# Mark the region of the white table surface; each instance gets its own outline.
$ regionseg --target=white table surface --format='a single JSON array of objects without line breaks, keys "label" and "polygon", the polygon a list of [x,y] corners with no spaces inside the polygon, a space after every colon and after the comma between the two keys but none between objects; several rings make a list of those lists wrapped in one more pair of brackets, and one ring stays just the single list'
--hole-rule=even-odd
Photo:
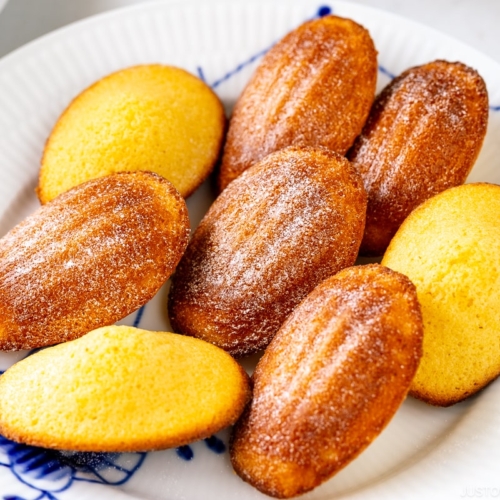
[{"label": "white table surface", "polygon": [[[500,0],[351,0],[352,2],[371,6],[393,12],[427,25],[453,36],[488,55],[500,63]],[[142,2],[147,0],[10,0],[0,15],[0,57],[42,35],[67,24],[103,11],[123,6]],[[320,4],[321,0],[315,2]]]}]

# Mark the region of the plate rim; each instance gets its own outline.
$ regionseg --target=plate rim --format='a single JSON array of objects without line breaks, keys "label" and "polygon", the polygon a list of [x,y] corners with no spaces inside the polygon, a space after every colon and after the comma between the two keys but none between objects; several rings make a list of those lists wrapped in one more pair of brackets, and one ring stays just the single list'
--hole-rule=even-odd
[{"label": "plate rim", "polygon": [[[158,8],[197,6],[207,7],[208,3],[203,0],[148,0],[139,3],[113,8],[109,10],[91,15],[55,29],[26,43],[6,54],[0,58],[0,68],[5,64],[10,64],[10,60],[19,57],[25,57],[23,53],[34,49],[39,50],[39,46],[51,42],[57,38],[97,23],[104,22],[108,19],[127,14],[134,11],[140,11]],[[317,2],[317,8],[323,3],[329,3],[347,8],[386,16],[395,21],[400,21],[411,25],[420,31],[425,31],[448,42],[458,45],[460,49],[467,50],[497,66],[500,72],[500,62],[496,60],[467,43],[455,37],[426,24],[385,9],[351,2],[347,0],[327,0]],[[310,0],[274,0],[270,2],[266,0],[248,0],[244,3],[235,3],[230,0],[210,0],[210,5],[243,6],[247,7],[277,5],[311,5]]]}]

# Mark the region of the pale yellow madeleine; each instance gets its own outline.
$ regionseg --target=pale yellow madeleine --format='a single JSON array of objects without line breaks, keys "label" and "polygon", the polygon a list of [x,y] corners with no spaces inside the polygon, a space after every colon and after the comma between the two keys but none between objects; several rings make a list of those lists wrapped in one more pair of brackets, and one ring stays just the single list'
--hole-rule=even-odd
[{"label": "pale yellow madeleine", "polygon": [[26,358],[9,369],[0,378],[0,433],[10,439],[33,445],[50,448],[87,451],[133,451],[152,450],[178,446],[208,436],[233,423],[241,413],[250,393],[247,375],[231,356],[220,349],[203,341],[171,333],[153,332],[122,326],[110,326],[95,330],[77,340],[46,349]]},{"label": "pale yellow madeleine", "polygon": [[409,216],[394,237],[383,259],[383,264],[408,276],[416,286],[424,323],[424,352],[421,363],[411,387],[411,394],[432,404],[446,406],[453,404],[473,394],[497,377],[500,372],[500,244],[500,186],[488,184],[469,184],[445,191],[424,203]]},{"label": "pale yellow madeleine", "polygon": [[225,126],[224,110],[218,97],[202,80],[179,68],[155,64],[131,67],[114,73],[100,80],[77,96],[60,117],[49,137],[43,154],[39,179],[38,196],[43,204],[72,187],[90,179],[122,171],[149,170],[167,178],[185,198],[192,193],[208,175],[217,161],[222,143]]}]

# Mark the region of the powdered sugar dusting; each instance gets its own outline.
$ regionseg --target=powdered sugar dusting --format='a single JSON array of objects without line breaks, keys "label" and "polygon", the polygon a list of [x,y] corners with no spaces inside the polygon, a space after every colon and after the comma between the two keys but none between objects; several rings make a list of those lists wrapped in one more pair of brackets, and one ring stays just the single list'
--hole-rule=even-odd
[{"label": "powdered sugar dusting", "polygon": [[171,294],[171,319],[181,331],[209,340],[235,353],[251,352],[264,347],[296,304],[323,279],[354,262],[364,224],[364,195],[360,180],[345,159],[322,150],[289,148],[267,158],[237,179],[216,201],[198,228],[176,273]]},{"label": "powdered sugar dusting", "polygon": [[326,16],[304,24],[290,33],[267,53],[235,106],[231,120],[225,147],[219,181],[222,189],[246,169],[270,153],[291,145],[302,146],[322,146],[342,154],[346,152],[362,129],[374,97],[377,72],[376,50],[368,32],[364,28],[352,21],[334,16]]},{"label": "powdered sugar dusting", "polygon": [[488,100],[485,85],[478,73],[462,64],[436,61],[419,67],[409,69],[390,83],[376,100],[363,131],[348,156],[362,176],[368,195],[367,225],[361,252],[366,253],[382,253],[399,226],[414,208],[425,200],[447,188],[464,183],[475,161],[481,147],[486,130],[488,115]]},{"label": "powdered sugar dusting", "polygon": [[66,193],[42,208],[15,228],[0,241],[0,285],[3,349],[39,347],[75,338],[96,327],[112,323],[132,312],[149,300],[173,271],[187,242],[189,231],[186,205],[170,184],[154,174],[142,173],[120,174],[90,182]]},{"label": "powdered sugar dusting", "polygon": [[[407,278],[377,265],[352,267],[323,282],[295,309],[267,349],[254,374],[254,398],[235,431],[232,456],[236,469],[253,484],[260,485],[267,494],[281,493],[276,484],[294,482],[311,489],[342,467],[359,453],[376,437],[391,418],[405,397],[422,353],[422,321],[415,289]],[[312,475],[316,483],[307,485]]]}]

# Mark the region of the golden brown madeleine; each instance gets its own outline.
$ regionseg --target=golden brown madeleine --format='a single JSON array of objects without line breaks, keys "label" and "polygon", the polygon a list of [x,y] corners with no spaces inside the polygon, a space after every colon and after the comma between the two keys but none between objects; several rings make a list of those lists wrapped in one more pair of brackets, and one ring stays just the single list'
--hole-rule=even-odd
[{"label": "golden brown madeleine", "polygon": [[345,158],[323,149],[290,147],[270,155],[249,169],[219,196],[197,229],[174,275],[169,301],[170,319],[175,330],[213,343],[235,355],[245,355],[265,348],[293,308],[323,279],[354,263],[363,232],[366,206],[366,197],[360,177]]},{"label": "golden brown madeleine", "polygon": [[111,324],[129,314],[151,299],[175,268],[187,244],[189,236],[189,218],[184,200],[168,180],[149,172],[115,174],[87,182],[63,194],[44,206],[13,229],[0,242],[0,349],[6,350],[35,348],[74,339],[97,327]]},{"label": "golden brown madeleine", "polygon": [[458,62],[435,61],[406,71],[390,83],[377,98],[362,133],[347,156],[361,174],[368,194],[368,203],[366,229],[360,252],[366,255],[381,255],[403,221],[416,206],[432,196],[450,187],[464,183],[479,153],[486,132],[488,116],[488,98],[485,83],[476,71]]},{"label": "golden brown madeleine", "polygon": [[267,53],[236,104],[231,118],[218,180],[219,188],[223,189],[246,169],[270,153],[291,145],[304,146],[322,146],[342,154],[346,152],[360,132],[367,117],[374,98],[377,73],[376,50],[368,31],[351,20],[335,16],[327,16],[307,22],[288,34]]},{"label": "golden brown madeleine", "polygon": [[178,446],[207,437],[236,421],[250,396],[249,377],[229,354],[208,343],[192,338],[171,333],[146,331],[130,327],[113,325],[92,331],[80,339],[45,349],[15,364],[0,379],[0,432],[11,439],[32,445],[66,450],[119,452],[154,450]]},{"label": "golden brown madeleine", "polygon": [[309,491],[329,478],[350,462],[375,439],[390,420],[404,399],[417,369],[422,350],[422,320],[415,288],[407,277],[378,265],[350,267],[323,282],[296,308],[276,335],[259,363],[253,376],[254,396],[234,429],[230,453],[234,468],[242,478],[266,494],[280,498],[289,498]]},{"label": "golden brown madeleine", "polygon": [[204,180],[212,170],[220,155],[225,131],[226,121],[223,106],[216,94],[202,80],[179,68],[157,64],[148,64],[126,68],[108,75],[87,88],[73,100],[58,120],[47,141],[42,158],[37,193],[42,203],[46,203],[66,190],[91,179],[123,171],[145,170],[154,172],[168,179],[184,197],[189,196]]}]

